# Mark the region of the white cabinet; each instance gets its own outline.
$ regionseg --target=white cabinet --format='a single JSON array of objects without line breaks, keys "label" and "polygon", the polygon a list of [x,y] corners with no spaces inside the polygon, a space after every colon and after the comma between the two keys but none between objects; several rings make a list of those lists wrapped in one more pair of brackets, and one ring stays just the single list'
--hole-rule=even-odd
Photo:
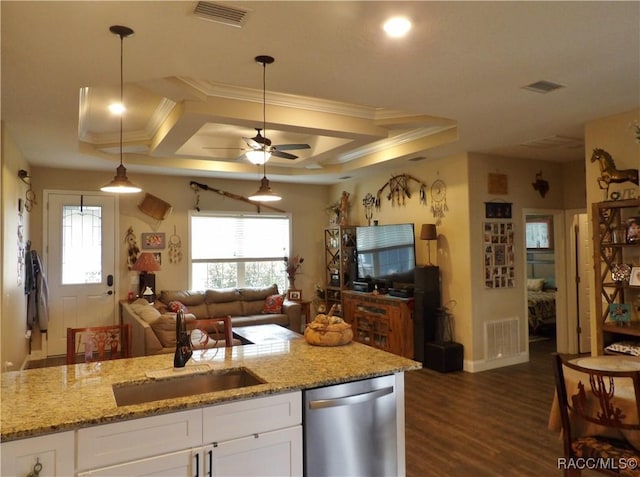
[{"label": "white cabinet", "polygon": [[66,477],[74,475],[74,431],[60,433],[2,443],[0,447],[1,457],[1,476],[26,476],[34,470],[34,466],[39,463],[42,467],[40,471],[40,477]]},{"label": "white cabinet", "polygon": [[207,475],[223,477],[263,477],[302,476],[303,463],[302,458],[302,425],[270,432],[262,433],[218,443],[213,446],[212,459],[212,473]]},{"label": "white cabinet", "polygon": [[175,452],[202,446],[202,409],[190,410],[114,423],[101,425],[78,430],[77,459],[77,468],[79,472],[132,462],[147,458],[156,457]]},{"label": "white cabinet", "polygon": [[300,391],[256,399],[240,401],[203,409],[203,443],[212,445],[212,476],[260,477],[265,476],[301,476],[303,468],[302,411]]},{"label": "white cabinet", "polygon": [[79,477],[117,477],[128,476],[126,477],[183,476],[202,475],[204,474],[194,472],[199,461],[195,456],[199,455],[198,450],[192,451],[191,449],[128,462],[121,464],[90,470],[76,474]]}]

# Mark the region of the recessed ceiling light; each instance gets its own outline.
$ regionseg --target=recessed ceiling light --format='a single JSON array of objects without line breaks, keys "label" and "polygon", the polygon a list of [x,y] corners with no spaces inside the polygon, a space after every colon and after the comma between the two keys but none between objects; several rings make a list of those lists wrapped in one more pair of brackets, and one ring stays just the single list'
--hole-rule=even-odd
[{"label": "recessed ceiling light", "polygon": [[393,17],[388,20],[384,23],[383,28],[387,35],[394,38],[399,38],[405,36],[411,28],[411,22],[407,18],[403,17]]}]

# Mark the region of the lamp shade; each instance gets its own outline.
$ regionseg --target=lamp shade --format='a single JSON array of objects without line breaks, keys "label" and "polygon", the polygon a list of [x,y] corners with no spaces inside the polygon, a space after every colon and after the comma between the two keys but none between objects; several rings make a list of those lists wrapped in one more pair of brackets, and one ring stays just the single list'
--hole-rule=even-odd
[{"label": "lamp shade", "polygon": [[259,189],[253,194],[248,198],[253,201],[264,202],[280,201],[283,198],[273,191],[272,191],[268,180],[265,175],[261,181],[261,185]]},{"label": "lamp shade", "polygon": [[271,156],[271,152],[267,151],[263,149],[247,151],[245,155],[251,163],[257,165],[261,165],[268,161]]},{"label": "lamp shade", "polygon": [[138,257],[134,265],[133,266],[133,270],[141,272],[153,272],[162,270],[160,266],[152,253],[146,252],[142,252]]},{"label": "lamp shade", "polygon": [[420,240],[436,240],[437,238],[437,234],[436,225],[434,224],[423,224],[421,230]]}]

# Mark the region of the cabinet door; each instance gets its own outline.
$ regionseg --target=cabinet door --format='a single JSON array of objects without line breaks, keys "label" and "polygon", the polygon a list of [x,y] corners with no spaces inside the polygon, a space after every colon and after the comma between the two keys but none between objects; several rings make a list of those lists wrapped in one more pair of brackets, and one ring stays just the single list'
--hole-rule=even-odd
[{"label": "cabinet door", "polygon": [[22,476],[27,475],[33,471],[35,466],[38,462],[42,466],[39,476],[44,477],[66,477],[74,474],[74,431],[13,441],[3,443],[0,447],[2,456],[1,463],[1,476]]},{"label": "cabinet door", "polygon": [[302,426],[298,425],[293,427],[223,442],[214,445],[212,456],[212,476],[239,477],[269,477],[302,476],[303,463],[302,434]]},{"label": "cabinet door", "polygon": [[189,477],[197,475],[203,475],[201,471],[201,465],[202,455],[199,448],[195,450],[185,450],[112,466],[90,470],[76,475],[79,477],[120,477],[124,476],[131,477],[154,477],[166,476],[177,477]]},{"label": "cabinet door", "polygon": [[95,468],[101,468],[165,454],[202,445],[202,409],[190,410],[114,423],[101,425],[78,430],[77,463],[77,471],[83,471]]}]

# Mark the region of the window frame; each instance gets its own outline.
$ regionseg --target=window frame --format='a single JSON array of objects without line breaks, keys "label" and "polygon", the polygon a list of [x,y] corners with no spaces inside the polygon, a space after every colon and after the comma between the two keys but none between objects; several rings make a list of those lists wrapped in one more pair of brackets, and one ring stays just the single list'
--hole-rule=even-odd
[{"label": "window frame", "polygon": [[[258,213],[231,211],[197,210],[188,210],[188,265],[189,269],[188,276],[189,289],[193,289],[194,285],[193,280],[193,263],[241,263],[262,261],[269,262],[275,260],[282,260],[284,256],[289,256],[293,240],[293,222],[291,213],[269,212],[271,213]],[[212,260],[208,259],[193,259],[192,248],[192,221],[193,217],[212,217],[253,218],[259,218],[264,219],[271,217],[281,219],[286,218],[289,224],[288,237],[288,244],[280,255],[276,257],[268,257],[259,259],[253,258],[245,260],[223,259]],[[278,290],[282,293],[286,290]],[[287,275],[284,271],[282,275]],[[239,277],[242,272],[239,271]]]}]

